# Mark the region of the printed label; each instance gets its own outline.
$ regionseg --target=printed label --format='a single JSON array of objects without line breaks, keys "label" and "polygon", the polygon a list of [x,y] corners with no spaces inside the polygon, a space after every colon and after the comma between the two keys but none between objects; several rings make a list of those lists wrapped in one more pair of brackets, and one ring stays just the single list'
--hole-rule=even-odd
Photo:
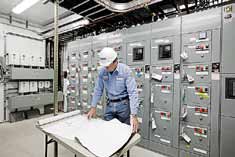
[{"label": "printed label", "polygon": [[172,142],[168,141],[170,140],[160,139],[160,141],[166,143],[170,144]]},{"label": "printed label", "polygon": [[196,72],[196,75],[209,75],[209,72]]},{"label": "printed label", "polygon": [[195,51],[196,54],[205,54],[209,53],[209,51]]},{"label": "printed label", "polygon": [[195,151],[203,154],[207,154],[207,151],[201,149],[195,148],[192,149]]},{"label": "printed label", "polygon": [[212,73],[211,75],[211,79],[214,80],[220,80],[220,74],[218,73]]}]

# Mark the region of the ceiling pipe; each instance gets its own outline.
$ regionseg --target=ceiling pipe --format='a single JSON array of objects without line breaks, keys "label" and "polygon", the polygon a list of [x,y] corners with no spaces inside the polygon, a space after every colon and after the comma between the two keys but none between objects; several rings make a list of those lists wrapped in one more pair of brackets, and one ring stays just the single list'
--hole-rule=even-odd
[{"label": "ceiling pipe", "polygon": [[105,7],[109,10],[113,12],[126,12],[140,8],[145,6],[148,5],[162,1],[163,0],[133,0],[129,2],[124,3],[120,3],[114,2],[111,0],[93,0],[95,1],[99,4]]}]

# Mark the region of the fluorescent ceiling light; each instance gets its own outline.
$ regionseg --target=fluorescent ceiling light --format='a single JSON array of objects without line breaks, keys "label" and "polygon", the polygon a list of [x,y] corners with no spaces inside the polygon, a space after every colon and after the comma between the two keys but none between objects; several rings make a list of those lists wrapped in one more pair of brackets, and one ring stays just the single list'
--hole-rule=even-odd
[{"label": "fluorescent ceiling light", "polygon": [[79,27],[87,25],[91,22],[88,21],[90,20],[84,19],[82,20],[81,20],[72,24],[73,27]]},{"label": "fluorescent ceiling light", "polygon": [[12,12],[16,13],[14,14],[19,14],[23,12],[38,2],[40,0],[24,0],[20,2],[17,6],[12,9]]}]

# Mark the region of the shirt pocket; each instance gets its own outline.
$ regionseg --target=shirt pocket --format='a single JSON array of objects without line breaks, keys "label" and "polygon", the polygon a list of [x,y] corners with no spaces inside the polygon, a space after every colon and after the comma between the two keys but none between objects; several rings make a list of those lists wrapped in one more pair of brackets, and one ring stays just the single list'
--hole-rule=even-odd
[{"label": "shirt pocket", "polygon": [[121,92],[125,90],[125,78],[123,77],[116,77],[116,86],[115,86],[117,91]]}]

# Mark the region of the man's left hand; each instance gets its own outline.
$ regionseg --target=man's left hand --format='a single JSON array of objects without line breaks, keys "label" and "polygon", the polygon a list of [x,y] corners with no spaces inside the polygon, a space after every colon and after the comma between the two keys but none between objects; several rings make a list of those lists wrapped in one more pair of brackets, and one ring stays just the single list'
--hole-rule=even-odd
[{"label": "man's left hand", "polygon": [[138,119],[137,116],[135,116],[131,115],[130,121],[131,119],[130,124],[131,122],[132,131],[133,133],[137,133],[139,125]]}]

